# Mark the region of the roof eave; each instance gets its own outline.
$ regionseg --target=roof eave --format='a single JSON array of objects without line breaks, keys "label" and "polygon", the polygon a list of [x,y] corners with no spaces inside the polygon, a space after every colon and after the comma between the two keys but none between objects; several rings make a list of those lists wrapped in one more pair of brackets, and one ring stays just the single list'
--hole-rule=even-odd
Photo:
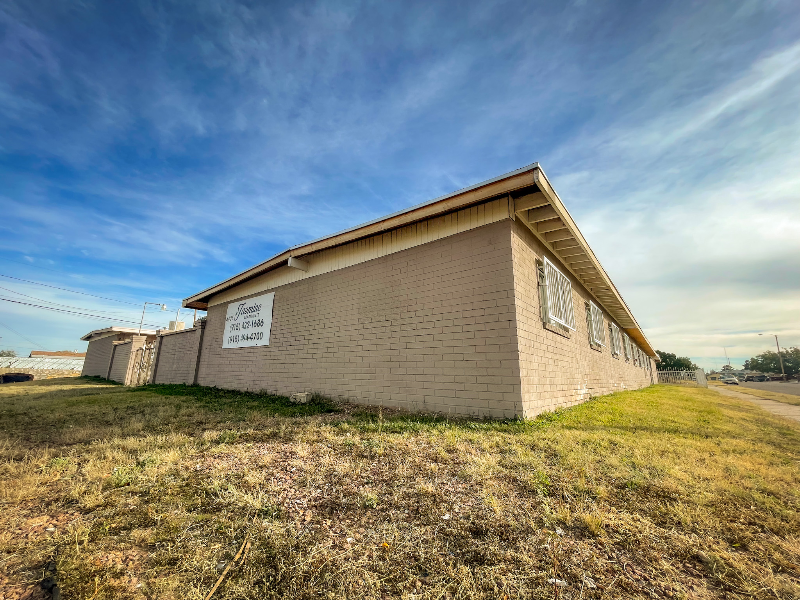
[{"label": "roof eave", "polygon": [[[512,212],[524,222],[545,246],[558,257],[571,273],[618,322],[648,355],[656,356],[655,351],[619,292],[602,266],[538,163],[534,163],[517,170],[392,214],[301,245],[294,246],[253,267],[184,300],[183,307],[207,310],[210,297],[287,263],[290,257],[298,257],[394,229],[506,193],[534,185],[539,188],[542,197],[538,205],[527,196],[518,199],[521,208],[513,207]],[[526,218],[530,209],[525,206],[551,207],[561,221],[565,237],[553,243]],[[567,244],[574,244],[568,248],[579,249],[579,257],[584,263],[579,271],[569,266],[574,263],[562,248]]]},{"label": "roof eave", "polygon": [[468,205],[533,184],[533,171],[539,167],[537,162],[525,167],[456,191],[451,193],[345,230],[299,245],[294,246],[257,265],[183,300],[183,307],[207,310],[209,300],[212,296],[287,263],[289,257],[298,257],[327,248],[343,244],[410,224],[461,208]]},{"label": "roof eave", "polygon": [[[557,216],[548,219],[548,223],[559,218],[570,237],[560,240],[563,246],[569,244],[568,240],[573,240],[585,256],[581,273],[570,267],[571,262],[557,246],[549,241],[546,236],[539,233],[537,223],[531,223],[529,209],[524,207],[519,211],[515,205],[515,212],[543,244],[556,255],[578,281],[594,296],[595,300],[613,316],[615,311],[609,308],[620,308],[632,326],[622,327],[649,356],[656,356],[655,351],[638,324],[630,309],[586,240],[569,212],[552,186],[543,170],[537,165],[534,171],[534,180],[537,186]],[[539,210],[546,205],[541,204],[534,209]],[[602,285],[593,283],[598,277]],[[627,319],[616,319],[621,322]],[[567,246],[573,249],[577,246]],[[532,205],[539,204],[533,201]]]}]

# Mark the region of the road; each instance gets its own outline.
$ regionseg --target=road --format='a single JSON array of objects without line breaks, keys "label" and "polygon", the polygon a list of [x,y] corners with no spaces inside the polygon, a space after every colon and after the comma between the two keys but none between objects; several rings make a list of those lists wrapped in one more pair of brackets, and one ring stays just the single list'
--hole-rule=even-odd
[{"label": "road", "polygon": [[[784,382],[774,381],[772,382],[746,382],[740,383],[741,387],[756,389],[766,391],[782,393],[793,395],[800,396],[800,383],[795,381],[791,382]],[[737,386],[730,386],[735,388]]]}]

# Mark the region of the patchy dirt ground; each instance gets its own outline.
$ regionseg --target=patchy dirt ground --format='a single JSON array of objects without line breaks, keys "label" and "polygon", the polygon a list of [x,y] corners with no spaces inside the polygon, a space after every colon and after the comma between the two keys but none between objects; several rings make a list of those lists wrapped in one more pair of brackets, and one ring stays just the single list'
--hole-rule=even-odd
[{"label": "patchy dirt ground", "polygon": [[204,598],[214,589],[214,598],[798,598],[800,593],[800,427],[713,391],[662,386],[608,396],[529,422],[451,420],[318,402],[298,408],[279,398],[178,386],[154,386],[138,391],[83,379],[3,385],[0,399],[0,598],[50,598],[45,588],[57,584],[64,598]]}]

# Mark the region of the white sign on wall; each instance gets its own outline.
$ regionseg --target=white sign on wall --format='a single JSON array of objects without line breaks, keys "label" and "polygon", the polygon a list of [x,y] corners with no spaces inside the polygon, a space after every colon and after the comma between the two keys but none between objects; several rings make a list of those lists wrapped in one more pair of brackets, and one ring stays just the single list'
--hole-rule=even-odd
[{"label": "white sign on wall", "polygon": [[269,345],[271,328],[274,297],[274,292],[242,301],[231,302],[228,306],[222,348],[234,348]]}]

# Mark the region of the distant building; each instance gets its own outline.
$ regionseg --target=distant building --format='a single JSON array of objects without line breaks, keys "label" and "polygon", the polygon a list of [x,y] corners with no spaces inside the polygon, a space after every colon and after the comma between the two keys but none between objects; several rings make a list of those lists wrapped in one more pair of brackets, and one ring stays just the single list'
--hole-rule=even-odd
[{"label": "distant building", "polygon": [[86,354],[85,352],[83,353],[75,351],[41,351],[35,350],[30,352],[29,358],[85,358]]},{"label": "distant building", "polygon": [[84,363],[84,353],[70,353],[66,356],[62,355],[52,356],[38,356],[34,353],[28,357],[0,357],[0,373],[25,373],[33,375],[35,380],[55,377],[76,376],[81,373]]},{"label": "distant building", "polygon": [[[111,371],[116,346],[126,344],[136,338],[137,343],[150,342],[156,339],[156,331],[135,328],[117,327],[109,327],[92,331],[80,338],[88,343],[85,362],[83,366],[82,375],[109,378],[116,380]],[[131,348],[126,345],[123,352],[131,353]],[[125,361],[118,360],[119,365]]]}]

